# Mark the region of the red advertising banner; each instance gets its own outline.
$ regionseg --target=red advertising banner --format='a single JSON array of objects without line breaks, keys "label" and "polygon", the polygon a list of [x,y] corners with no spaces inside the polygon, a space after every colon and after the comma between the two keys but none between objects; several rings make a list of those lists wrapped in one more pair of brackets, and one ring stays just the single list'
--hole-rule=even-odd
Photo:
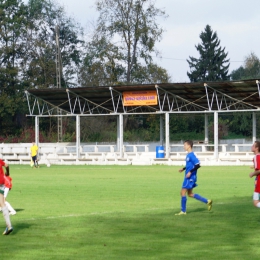
[{"label": "red advertising banner", "polygon": [[123,92],[123,102],[124,106],[134,106],[153,105],[157,105],[158,103],[156,90],[153,90],[149,91],[137,91],[129,92],[131,91]]}]

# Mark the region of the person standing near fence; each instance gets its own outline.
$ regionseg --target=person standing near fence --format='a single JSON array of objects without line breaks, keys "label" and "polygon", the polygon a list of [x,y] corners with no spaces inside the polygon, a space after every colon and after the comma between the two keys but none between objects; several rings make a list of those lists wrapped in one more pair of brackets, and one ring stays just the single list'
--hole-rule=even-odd
[{"label": "person standing near fence", "polygon": [[260,202],[259,198],[260,192],[260,155],[260,141],[255,141],[252,146],[251,150],[254,154],[253,162],[254,166],[253,165],[254,171],[249,174],[250,179],[251,178],[255,176],[256,176],[255,181],[255,187],[253,195],[253,205],[258,208],[260,208]]},{"label": "person standing near fence", "polygon": [[3,216],[5,220],[6,224],[6,228],[3,233],[3,235],[9,235],[13,230],[13,228],[11,224],[9,213],[7,206],[5,204],[4,194],[4,190],[5,186],[4,185],[5,183],[4,174],[5,176],[3,168],[4,166],[6,171],[9,175],[9,166],[4,161],[0,159],[0,206],[2,209]]},{"label": "person standing near fence", "polygon": [[38,151],[38,146],[34,143],[36,142],[33,142],[31,147],[30,149],[31,153],[31,157],[34,165],[34,168],[39,168],[37,157]]},{"label": "person standing near fence", "polygon": [[186,215],[186,204],[187,200],[186,195],[187,193],[189,197],[194,198],[208,205],[208,210],[211,210],[213,201],[200,196],[199,194],[195,194],[194,195],[193,190],[197,185],[196,183],[197,179],[197,171],[200,167],[200,162],[192,150],[193,146],[193,142],[190,140],[186,140],[184,143],[184,148],[187,153],[186,158],[186,166],[183,168],[179,170],[179,172],[183,172],[185,170],[184,180],[182,185],[181,194],[181,211],[174,215]]}]

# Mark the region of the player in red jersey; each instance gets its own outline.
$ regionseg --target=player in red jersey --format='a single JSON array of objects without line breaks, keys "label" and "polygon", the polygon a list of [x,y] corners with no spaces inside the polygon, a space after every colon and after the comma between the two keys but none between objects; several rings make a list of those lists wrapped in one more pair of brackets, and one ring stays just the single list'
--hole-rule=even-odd
[{"label": "player in red jersey", "polygon": [[256,176],[255,184],[255,188],[253,196],[253,202],[254,206],[260,208],[260,201],[259,197],[260,193],[260,156],[260,141],[255,141],[253,145],[252,146],[251,151],[255,154],[253,159],[254,167],[254,172],[251,172],[249,175],[250,178]]},{"label": "player in red jersey", "polygon": [[16,213],[16,212],[10,204],[10,203],[6,201],[7,196],[12,187],[12,179],[9,174],[9,172],[6,172],[4,177],[5,179],[5,185],[4,194],[5,204],[7,207],[9,211],[10,216],[11,215],[15,215]]},{"label": "player in red jersey", "polygon": [[4,176],[5,175],[4,172],[3,167],[5,167],[7,173],[9,174],[9,168],[8,164],[3,161],[0,158],[0,206],[2,209],[3,214],[6,224],[6,228],[4,232],[3,231],[3,235],[9,235],[13,230],[13,228],[11,224],[9,213],[7,206],[5,205],[4,194],[4,190],[5,186],[4,185],[5,181]]}]

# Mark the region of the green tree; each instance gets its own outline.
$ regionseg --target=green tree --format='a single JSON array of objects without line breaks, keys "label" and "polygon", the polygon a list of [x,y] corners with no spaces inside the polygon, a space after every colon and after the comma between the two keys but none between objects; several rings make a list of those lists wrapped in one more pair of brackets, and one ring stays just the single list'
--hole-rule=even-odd
[{"label": "green tree", "polygon": [[220,47],[220,40],[219,40],[216,32],[213,32],[210,26],[206,24],[205,31],[201,32],[200,36],[202,43],[195,46],[200,55],[199,59],[189,56],[189,60],[187,60],[190,68],[190,72],[187,72],[188,78],[189,76],[191,82],[210,81],[222,81],[229,80],[228,70],[229,68],[229,59],[227,59],[228,53],[225,52],[225,48]]},{"label": "green tree", "polygon": [[231,79],[234,80],[239,80],[254,79],[258,79],[260,76],[260,61],[259,59],[254,52],[252,52],[247,56],[245,57],[244,64],[237,69],[232,71],[231,75]]},{"label": "green tree", "polygon": [[1,132],[4,134],[9,134],[13,130],[13,126],[18,123],[17,116],[22,109],[23,93],[24,86],[21,80],[22,75],[20,69],[21,63],[24,57],[25,48],[24,43],[24,37],[26,30],[26,8],[21,0],[0,0],[0,94],[0,122]]},{"label": "green tree", "polygon": [[161,72],[159,67],[155,67],[152,61],[152,53],[157,53],[155,47],[155,43],[161,39],[163,31],[156,22],[157,17],[166,17],[165,12],[155,7],[154,3],[149,0],[97,0],[97,9],[100,13],[98,21],[97,33],[104,36],[106,38],[106,42],[113,43],[113,46],[118,46],[117,53],[116,51],[117,58],[120,58],[119,65],[120,63],[124,70],[124,75],[121,74],[122,72],[120,67],[119,74],[120,81],[123,81],[127,83],[139,82],[139,78],[135,77],[138,73],[137,71],[140,67],[149,66],[153,67],[153,69],[158,68],[157,73]]},{"label": "green tree", "polygon": [[133,82],[137,82],[141,84],[156,83],[165,83],[169,82],[170,78],[169,74],[168,74],[167,70],[151,62],[145,66],[142,66],[142,64],[135,64],[132,75],[132,80]]},{"label": "green tree", "polygon": [[32,88],[36,87],[41,88],[56,87],[56,36],[55,27],[59,25],[59,42],[62,60],[62,66],[63,70],[62,79],[62,87],[66,87],[69,82],[77,83],[78,68],[81,61],[81,50],[84,43],[82,29],[75,21],[66,15],[64,8],[52,1],[42,0],[29,0],[28,5],[29,14],[28,14],[27,37],[26,41],[27,47],[27,55],[23,65],[26,80],[28,85]]},{"label": "green tree", "polygon": [[81,67],[80,72],[80,82],[81,86],[89,86],[112,85],[116,85],[121,83],[123,79],[124,68],[120,62],[123,58],[122,51],[119,47],[107,41],[106,37],[103,36],[98,33],[95,33],[91,41],[86,44],[86,54]]}]

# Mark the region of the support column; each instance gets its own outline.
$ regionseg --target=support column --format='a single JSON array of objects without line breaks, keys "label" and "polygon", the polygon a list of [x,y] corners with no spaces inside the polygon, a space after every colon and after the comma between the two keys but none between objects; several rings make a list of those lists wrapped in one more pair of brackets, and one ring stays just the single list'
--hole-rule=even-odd
[{"label": "support column", "polygon": [[78,115],[76,115],[76,154],[78,160],[80,156],[80,116]]},{"label": "support column", "polygon": [[256,140],[256,116],[255,112],[253,112],[252,117],[252,125],[253,123],[252,128],[252,138],[253,144]]},{"label": "support column", "polygon": [[169,129],[169,113],[165,113],[165,158],[169,158],[170,156],[170,136],[169,132],[170,134]]},{"label": "support column", "polygon": [[163,116],[164,115],[160,114],[160,145],[163,146],[164,140],[163,124]]},{"label": "support column", "polygon": [[120,154],[120,158],[123,158],[123,114],[119,114],[118,118],[117,119],[117,150],[119,153]]},{"label": "support column", "polygon": [[214,114],[214,156],[217,161],[218,158],[218,112],[215,111]]},{"label": "support column", "polygon": [[39,145],[39,117],[37,116],[35,116],[35,142],[38,147]]},{"label": "support column", "polygon": [[116,139],[117,146],[116,151],[119,152],[120,152],[120,119],[118,114],[117,119],[117,141]]},{"label": "support column", "polygon": [[209,143],[209,139],[208,124],[208,114],[205,114],[205,120],[204,118],[205,123],[204,130],[205,136],[204,143],[207,144]]}]

